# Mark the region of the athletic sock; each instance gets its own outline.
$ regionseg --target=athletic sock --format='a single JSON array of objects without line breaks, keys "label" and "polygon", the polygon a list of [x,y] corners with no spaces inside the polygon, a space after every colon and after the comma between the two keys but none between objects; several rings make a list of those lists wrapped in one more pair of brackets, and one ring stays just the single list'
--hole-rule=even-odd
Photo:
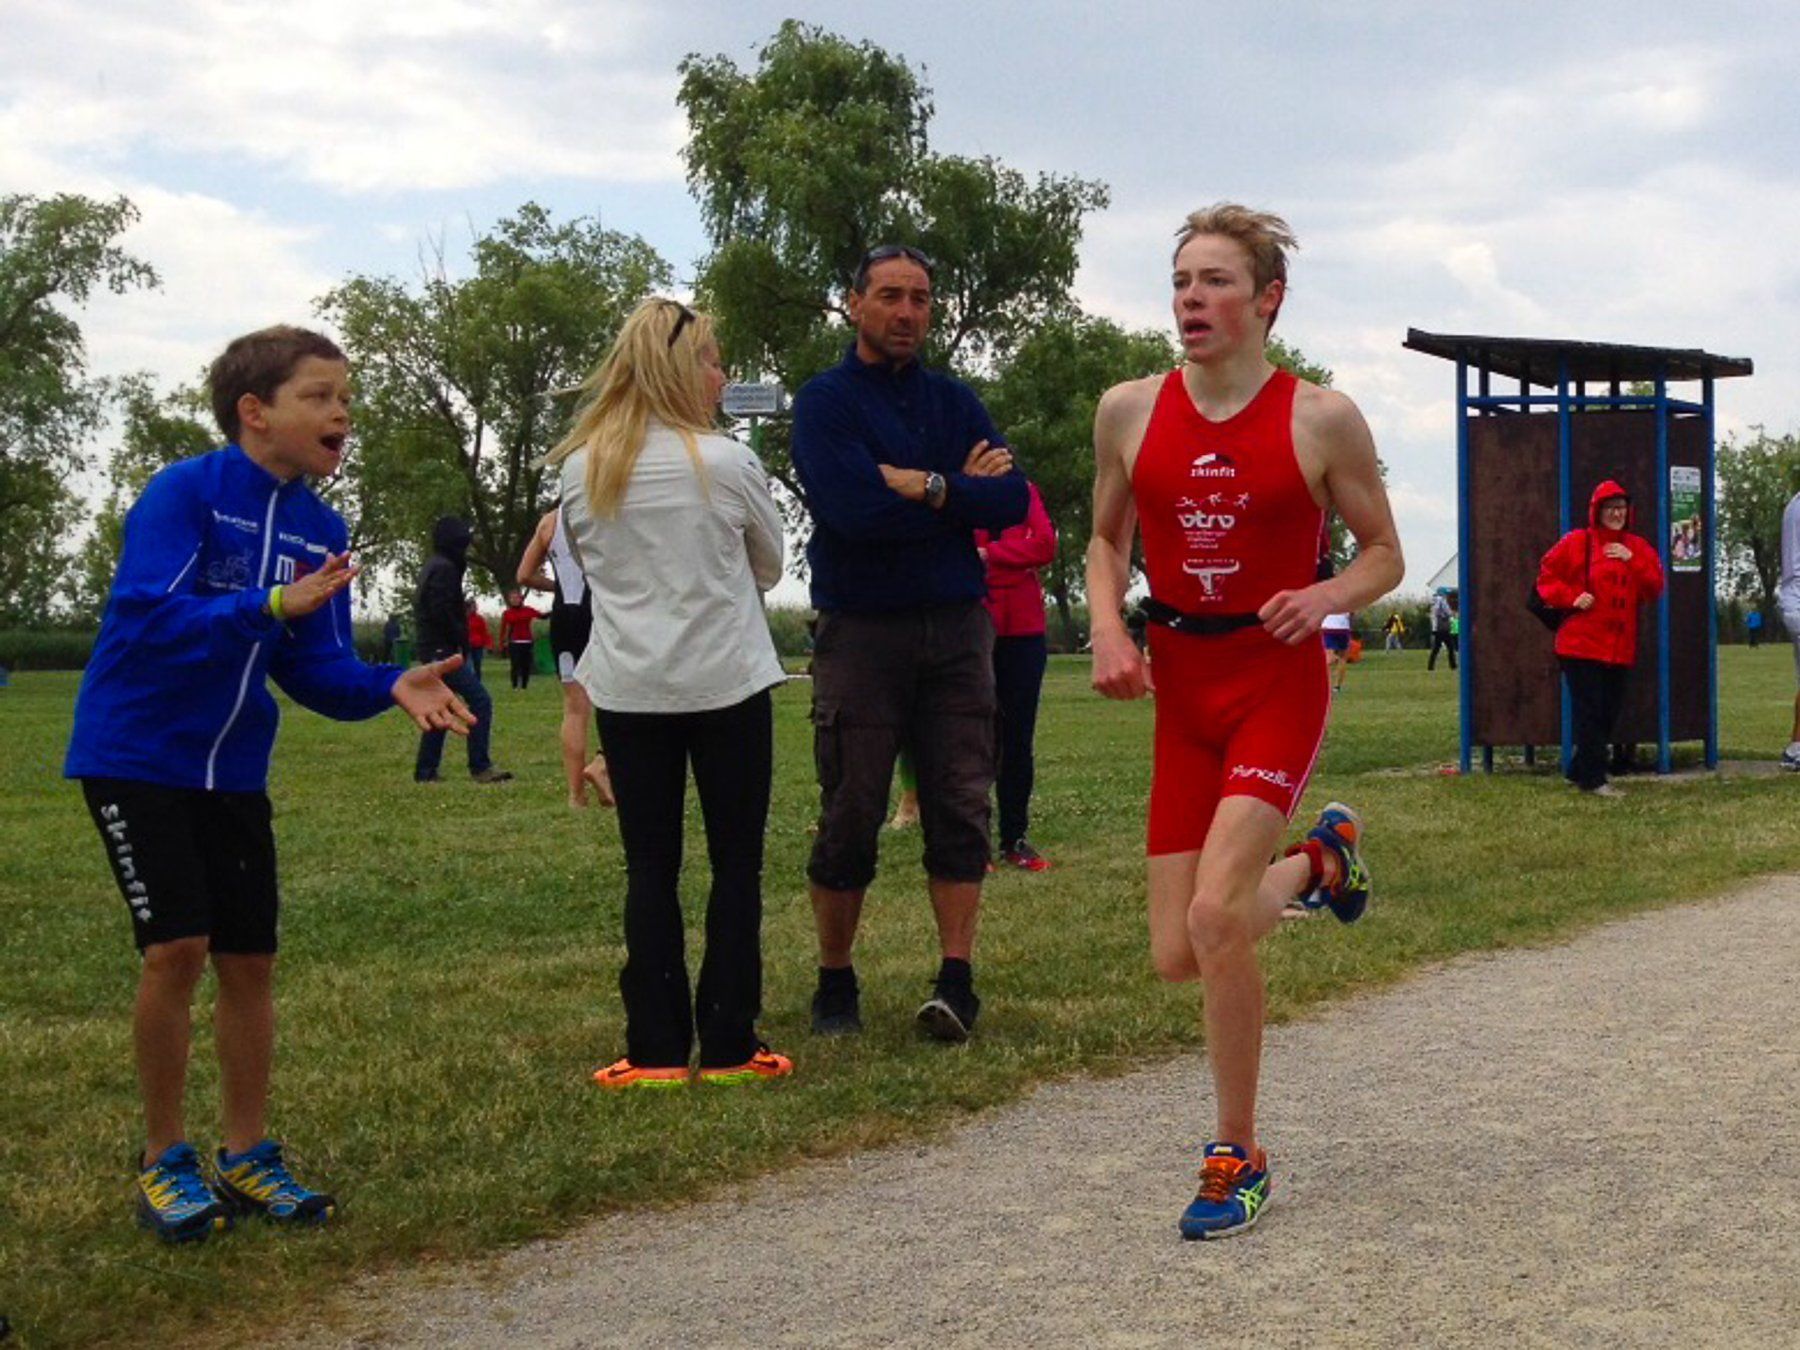
[{"label": "athletic sock", "polygon": [[856,991],[857,981],[853,965],[840,968],[819,967],[819,988],[823,991],[833,991],[841,989]]},{"label": "athletic sock", "polygon": [[967,987],[972,985],[972,965],[967,959],[944,957],[936,979],[937,984]]}]

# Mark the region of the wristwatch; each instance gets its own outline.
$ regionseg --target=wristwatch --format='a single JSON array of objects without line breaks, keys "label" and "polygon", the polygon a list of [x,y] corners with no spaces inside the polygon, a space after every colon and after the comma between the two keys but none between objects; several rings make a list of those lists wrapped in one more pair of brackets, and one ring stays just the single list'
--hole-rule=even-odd
[{"label": "wristwatch", "polygon": [[947,495],[947,481],[941,473],[930,472],[925,476],[924,502],[934,510],[941,508]]}]

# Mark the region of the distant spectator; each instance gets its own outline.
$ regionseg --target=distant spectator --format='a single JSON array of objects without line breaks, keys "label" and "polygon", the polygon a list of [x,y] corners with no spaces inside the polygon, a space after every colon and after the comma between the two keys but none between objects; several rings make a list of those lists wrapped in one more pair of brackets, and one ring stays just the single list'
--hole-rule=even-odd
[{"label": "distant spectator", "polygon": [[1326,614],[1321,626],[1321,637],[1327,656],[1327,673],[1334,693],[1341,693],[1348,663],[1349,650],[1353,635],[1352,616],[1346,612]]},{"label": "distant spectator", "polygon": [[508,606],[501,614],[501,623],[510,663],[511,687],[516,690],[527,690],[532,672],[534,655],[533,622],[547,617],[546,613],[523,604],[523,591],[515,588],[507,594]]},{"label": "distant spectator", "polygon": [[381,635],[381,651],[380,658],[382,663],[392,663],[397,645],[402,635],[402,627],[400,617],[397,613],[391,613],[384,624]]},{"label": "distant spectator", "polygon": [[465,599],[468,636],[468,651],[470,667],[478,679],[482,677],[484,655],[494,647],[494,639],[487,620],[479,613],[477,602],[473,597]]},{"label": "distant spectator", "polygon": [[1404,620],[1399,611],[1392,611],[1383,625],[1383,631],[1385,640],[1384,649],[1390,652],[1402,649],[1406,628]]},{"label": "distant spectator", "polygon": [[1653,545],[1630,530],[1632,515],[1629,497],[1621,485],[1609,478],[1595,488],[1590,501],[1589,526],[1566,534],[1542,559],[1536,588],[1546,605],[1569,612],[1556,632],[1555,650],[1568,685],[1574,728],[1575,752],[1568,771],[1569,780],[1582,791],[1605,796],[1622,795],[1607,779],[1608,751],[1636,653],[1639,606],[1660,595],[1664,584],[1663,568]]},{"label": "distant spectator", "polygon": [[1030,872],[1046,871],[1050,865],[1028,839],[1029,811],[1034,781],[1034,735],[1047,658],[1044,594],[1037,574],[1055,558],[1056,533],[1036,485],[1028,484],[1030,503],[1025,521],[998,532],[975,531],[975,542],[986,569],[986,605],[996,632],[993,656],[999,735],[996,793],[1001,858],[1010,866]]},{"label": "distant spectator", "polygon": [[1447,588],[1438,588],[1432,599],[1430,613],[1432,636],[1427,670],[1434,670],[1440,650],[1447,652],[1449,668],[1454,671],[1458,664],[1457,604],[1454,592]]},{"label": "distant spectator", "polygon": [[1764,618],[1760,608],[1752,608],[1746,617],[1746,626],[1749,648],[1754,649],[1760,645],[1764,624]]},{"label": "distant spectator", "polygon": [[[415,598],[415,636],[418,660],[433,663],[453,655],[467,655],[468,627],[463,598],[463,580],[472,532],[468,523],[456,516],[441,517],[433,527],[433,552],[421,572]],[[468,768],[476,783],[491,784],[511,780],[512,774],[494,768],[490,756],[492,700],[472,668],[465,665],[443,675],[444,683],[465,702],[476,720],[467,737]],[[416,783],[438,782],[445,733],[441,728],[422,733],[413,771]]]}]

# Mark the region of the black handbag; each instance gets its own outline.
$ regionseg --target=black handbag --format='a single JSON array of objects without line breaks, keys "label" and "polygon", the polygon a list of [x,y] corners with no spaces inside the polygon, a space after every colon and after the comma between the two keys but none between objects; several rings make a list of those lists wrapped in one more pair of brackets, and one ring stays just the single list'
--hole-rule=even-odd
[{"label": "black handbag", "polygon": [[[1529,587],[1525,608],[1547,629],[1554,633],[1574,610],[1549,605],[1542,597],[1535,581]],[[1584,531],[1586,550],[1584,558],[1584,578],[1587,583],[1583,589],[1592,594],[1591,571],[1592,529]]]}]

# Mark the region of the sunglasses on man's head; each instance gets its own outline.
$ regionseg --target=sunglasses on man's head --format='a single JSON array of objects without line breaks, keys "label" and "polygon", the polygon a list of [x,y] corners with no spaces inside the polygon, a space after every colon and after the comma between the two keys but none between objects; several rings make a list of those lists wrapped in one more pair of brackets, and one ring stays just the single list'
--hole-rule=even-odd
[{"label": "sunglasses on man's head", "polygon": [[900,258],[908,259],[923,268],[929,279],[934,273],[935,263],[928,255],[914,246],[902,244],[883,244],[870,249],[862,258],[855,275],[856,287],[859,291],[866,284],[870,269],[878,263]]}]

